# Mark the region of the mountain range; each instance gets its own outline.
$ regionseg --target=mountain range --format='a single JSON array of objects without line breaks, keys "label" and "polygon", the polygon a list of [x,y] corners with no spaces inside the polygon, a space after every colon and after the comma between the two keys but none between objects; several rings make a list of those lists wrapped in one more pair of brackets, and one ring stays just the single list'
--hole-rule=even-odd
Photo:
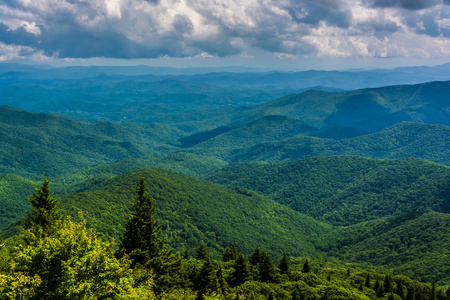
[{"label": "mountain range", "polygon": [[[247,70],[238,73],[221,70],[190,70],[137,68],[82,68],[56,69],[49,67],[0,64],[0,162],[0,229],[5,237],[15,236],[29,208],[28,196],[39,186],[43,173],[51,180],[51,186],[63,209],[75,219],[79,211],[102,238],[121,237],[129,205],[140,177],[144,177],[148,190],[156,201],[157,211],[170,247],[176,251],[192,252],[203,241],[217,258],[233,242],[248,256],[258,246],[278,258],[285,253],[296,256],[323,257],[364,264],[371,268],[381,268],[446,285],[450,282],[448,265],[444,262],[448,254],[450,222],[450,81],[423,82],[430,80],[447,80],[448,66],[369,71],[323,72],[314,71],[294,73]],[[401,85],[383,86],[386,81]]]}]

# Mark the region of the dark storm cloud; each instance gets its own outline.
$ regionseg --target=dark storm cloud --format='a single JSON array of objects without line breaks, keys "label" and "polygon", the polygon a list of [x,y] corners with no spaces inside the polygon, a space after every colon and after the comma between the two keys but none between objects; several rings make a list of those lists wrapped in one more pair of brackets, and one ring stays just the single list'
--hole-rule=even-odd
[{"label": "dark storm cloud", "polygon": [[450,0],[443,0],[445,1],[439,0],[372,0],[374,1],[369,1],[373,6],[378,7],[400,7],[409,10],[419,10],[429,8],[431,8],[437,5],[444,3],[449,4]]},{"label": "dark storm cloud", "polygon": [[350,25],[352,17],[349,11],[341,10],[337,2],[333,3],[321,2],[323,3],[317,2],[300,2],[296,3],[294,2],[292,6],[288,7],[287,10],[294,21],[298,23],[303,23],[316,26],[321,22],[325,22],[329,25],[333,26],[337,26],[343,28],[348,28]]}]

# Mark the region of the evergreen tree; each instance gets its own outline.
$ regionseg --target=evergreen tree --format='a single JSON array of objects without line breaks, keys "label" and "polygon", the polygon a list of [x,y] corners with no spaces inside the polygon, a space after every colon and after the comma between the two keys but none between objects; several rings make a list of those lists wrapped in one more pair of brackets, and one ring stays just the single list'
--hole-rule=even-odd
[{"label": "evergreen tree", "polygon": [[218,289],[217,284],[217,279],[215,275],[214,267],[210,258],[205,260],[198,276],[195,283],[195,288],[197,291],[197,299],[204,299],[205,294],[209,292],[214,291]]},{"label": "evergreen tree", "polygon": [[218,288],[221,289],[218,291],[222,294],[226,294],[228,290],[228,284],[225,279],[223,274],[223,270],[221,265],[220,263],[216,273],[217,283]]},{"label": "evergreen tree", "polygon": [[233,274],[232,279],[233,286],[239,286],[245,282],[251,280],[252,278],[252,274],[250,269],[250,265],[247,259],[244,254],[240,253],[239,253],[238,257],[235,262],[234,265],[234,270]]},{"label": "evergreen tree", "polygon": [[223,256],[222,261],[225,262],[229,261],[236,260],[238,256],[238,252],[236,247],[233,243],[232,246],[226,248],[223,254]]},{"label": "evergreen tree", "polygon": [[366,279],[365,282],[365,286],[368,288],[370,288],[371,284],[370,286],[370,273],[367,273]]},{"label": "evergreen tree", "polygon": [[25,228],[30,229],[36,234],[39,232],[43,236],[47,236],[56,230],[55,226],[60,223],[56,221],[63,219],[62,212],[59,207],[59,198],[54,198],[50,190],[50,180],[46,179],[45,174],[43,176],[43,182],[39,188],[35,188],[36,194],[33,194],[28,198],[32,206],[32,210],[25,222]]},{"label": "evergreen tree", "polygon": [[140,178],[135,198],[131,205],[132,214],[126,217],[126,223],[123,238],[120,245],[120,249],[129,255],[135,265],[139,264],[153,270],[156,276],[155,281],[157,289],[169,285],[174,284],[175,280],[173,277],[177,275],[180,266],[180,262],[177,256],[171,253],[165,244],[165,238],[158,220],[154,216],[155,207],[154,200],[146,191],[144,179]]},{"label": "evergreen tree", "polygon": [[381,298],[384,294],[385,292],[383,284],[378,280],[377,280],[375,284],[374,289],[376,293],[378,298]]},{"label": "evergreen tree", "polygon": [[402,281],[398,281],[400,282],[397,282],[397,286],[396,293],[398,295],[403,299],[405,299],[405,291],[404,286]]},{"label": "evergreen tree", "polygon": [[384,289],[385,293],[387,293],[391,291],[392,291],[393,287],[393,284],[392,279],[390,275],[386,275],[385,277],[384,284]]},{"label": "evergreen tree", "polygon": [[292,300],[304,300],[305,298],[305,296],[303,294],[299,285],[295,285],[291,293]]},{"label": "evergreen tree", "polygon": [[276,273],[276,270],[272,260],[269,254],[263,252],[262,259],[260,263],[258,265],[259,277],[260,282],[273,283],[275,282]]},{"label": "evergreen tree", "polygon": [[394,297],[394,293],[391,291],[389,295],[388,300],[395,300]]},{"label": "evergreen tree", "polygon": [[211,259],[209,251],[207,249],[205,244],[203,243],[201,243],[197,249],[195,254],[195,258],[199,260],[203,260],[206,261]]},{"label": "evergreen tree", "polygon": [[290,272],[290,264],[289,257],[285,254],[284,254],[281,259],[279,263],[278,267],[280,270],[282,274],[289,274]]},{"label": "evergreen tree", "polygon": [[253,266],[255,266],[262,261],[263,257],[263,255],[262,251],[258,248],[256,248],[252,254],[250,258],[250,261]]},{"label": "evergreen tree", "polygon": [[306,259],[302,269],[302,273],[309,273],[311,270],[308,259]]},{"label": "evergreen tree", "polygon": [[434,280],[432,283],[430,294],[429,300],[436,300],[436,283]]}]

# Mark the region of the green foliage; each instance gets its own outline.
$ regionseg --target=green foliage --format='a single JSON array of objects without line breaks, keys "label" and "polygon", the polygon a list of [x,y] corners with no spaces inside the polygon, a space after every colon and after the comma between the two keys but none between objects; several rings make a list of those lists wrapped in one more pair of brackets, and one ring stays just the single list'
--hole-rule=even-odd
[{"label": "green foliage", "polygon": [[16,221],[18,217],[25,215],[29,208],[29,202],[26,197],[35,191],[32,187],[37,185],[37,183],[16,175],[6,174],[0,174],[0,231]]},{"label": "green foliage", "polygon": [[267,196],[300,212],[335,225],[348,225],[392,215],[398,215],[418,211],[432,210],[446,213],[450,212],[450,192],[448,182],[450,182],[450,168],[418,159],[376,160],[353,156],[338,156],[334,157],[315,157],[282,164],[267,164],[255,163],[230,165],[209,175],[206,179],[231,187],[238,186],[254,190]]},{"label": "green foliage", "polygon": [[207,249],[205,244],[204,243],[200,243],[200,244],[196,251],[195,256],[196,259],[201,260],[207,261],[211,260],[211,257],[209,252]]},{"label": "green foliage", "polygon": [[233,261],[237,259],[238,257],[238,252],[236,247],[234,243],[231,246],[226,248],[223,254],[222,259],[223,262]]},{"label": "green foliage", "polygon": [[146,188],[143,177],[140,177],[135,198],[131,205],[132,214],[126,217],[126,223],[123,238],[120,245],[120,249],[129,255],[134,265],[141,265],[153,271],[156,276],[156,285],[158,290],[169,285],[176,281],[171,277],[176,277],[179,267],[179,260],[165,245],[166,238],[163,235],[161,227],[158,220],[156,220],[154,215],[155,207],[154,199],[146,192]]},{"label": "green foliage", "polygon": [[131,262],[126,257],[117,261],[112,250],[113,243],[102,243],[92,230],[86,229],[85,221],[75,224],[68,217],[66,221],[57,220],[57,230],[48,235],[36,234],[29,230],[23,232],[20,236],[21,242],[13,247],[10,252],[9,270],[6,275],[1,275],[0,280],[7,283],[6,285],[0,284],[0,299],[15,299],[22,297],[29,299],[98,299],[111,298],[138,299],[142,297],[153,298],[151,279],[141,286],[134,286],[134,271],[129,268]]},{"label": "green foliage", "polygon": [[121,232],[125,222],[122,217],[125,213],[129,213],[128,203],[133,194],[130,187],[141,177],[145,177],[148,191],[159,205],[155,217],[160,219],[163,232],[167,237],[167,245],[180,251],[189,249],[192,254],[201,242],[205,242],[214,257],[221,257],[226,246],[235,243],[242,245],[241,251],[248,254],[262,244],[268,253],[279,257],[284,253],[307,255],[316,253],[313,242],[331,229],[331,226],[319,222],[291,210],[253,192],[241,189],[231,190],[219,185],[161,169],[141,169],[118,176],[89,191],[62,199],[61,206],[70,214],[81,209],[90,225],[105,236],[114,236],[116,232]]},{"label": "green foliage", "polygon": [[279,268],[281,273],[284,274],[289,274],[291,270],[290,268],[290,264],[289,257],[285,254],[284,254],[281,259],[278,265],[278,269]]},{"label": "green foliage", "polygon": [[346,261],[369,263],[374,265],[385,266],[385,268],[394,269],[398,272],[416,278],[420,278],[429,282],[435,280],[442,284],[448,284],[450,280],[450,270],[446,260],[450,252],[448,245],[450,244],[450,215],[433,212],[420,213],[388,218],[357,224],[334,231],[328,236],[324,238],[325,243],[322,249],[330,255]]},{"label": "green foliage", "polygon": [[[206,142],[188,150],[194,153],[209,156],[219,157],[231,163],[244,162],[264,162],[275,163],[286,162],[311,157],[322,156],[355,155],[372,158],[389,159],[411,157],[426,159],[441,164],[450,165],[449,157],[450,151],[448,146],[450,142],[450,126],[405,122],[396,124],[381,131],[369,134],[338,140],[300,135],[286,139],[262,142],[245,148],[247,140],[241,139],[239,148],[227,147],[219,143],[220,136],[214,138],[214,142],[221,146],[216,147],[210,143],[206,146]],[[237,139],[232,142],[238,144]],[[248,143],[252,144],[252,138]]]},{"label": "green foliage", "polygon": [[32,194],[29,198],[31,205],[32,211],[25,222],[26,229],[30,229],[33,233],[39,237],[41,235],[46,236],[52,234],[57,228],[58,220],[62,219],[62,212],[59,206],[59,198],[54,198],[50,190],[50,180],[46,179],[44,174],[43,178],[43,182],[39,188],[35,188],[36,194]]}]

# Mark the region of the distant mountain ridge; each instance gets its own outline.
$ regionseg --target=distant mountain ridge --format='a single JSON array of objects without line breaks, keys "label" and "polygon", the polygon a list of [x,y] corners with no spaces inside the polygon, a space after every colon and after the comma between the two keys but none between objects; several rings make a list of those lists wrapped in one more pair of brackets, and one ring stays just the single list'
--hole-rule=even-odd
[{"label": "distant mountain ridge", "polygon": [[[420,123],[404,122],[385,129],[379,132],[368,134],[359,133],[353,137],[338,139],[320,138],[312,136],[298,134],[292,137],[280,140],[264,141],[264,137],[258,136],[254,130],[253,134],[247,132],[245,136],[235,135],[233,140],[230,136],[233,132],[239,133],[239,128],[192,147],[189,151],[196,154],[219,157],[223,160],[234,163],[239,162],[265,161],[274,163],[291,161],[304,158],[316,156],[345,155],[356,155],[374,158],[389,158],[416,157],[430,160],[441,164],[450,165],[450,127],[442,125],[433,125]],[[265,128],[264,132],[276,131],[276,126],[272,128]],[[227,147],[227,145],[241,145],[237,147]],[[316,135],[320,136],[323,132],[317,131]],[[351,128],[350,134],[354,133]]]}]

